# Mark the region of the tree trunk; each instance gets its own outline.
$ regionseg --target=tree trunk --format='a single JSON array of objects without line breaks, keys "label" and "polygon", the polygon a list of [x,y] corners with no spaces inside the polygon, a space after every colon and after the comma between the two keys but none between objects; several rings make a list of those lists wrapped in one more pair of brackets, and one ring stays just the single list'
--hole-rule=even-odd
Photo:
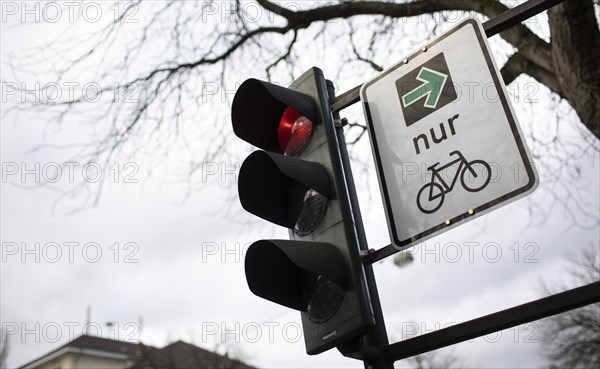
[{"label": "tree trunk", "polygon": [[593,0],[566,0],[566,1],[548,10],[550,24],[553,64],[563,97],[567,99],[576,112],[583,123],[596,137],[600,140],[600,32],[595,18]]}]

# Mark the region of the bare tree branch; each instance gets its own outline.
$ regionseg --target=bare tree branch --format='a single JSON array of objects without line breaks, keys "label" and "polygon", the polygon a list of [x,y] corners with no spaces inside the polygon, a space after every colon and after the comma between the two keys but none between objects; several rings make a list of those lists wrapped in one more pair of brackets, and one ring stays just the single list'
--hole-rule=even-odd
[{"label": "bare tree branch", "polygon": [[512,82],[521,74],[528,74],[548,87],[552,91],[558,95],[561,95],[561,87],[555,75],[547,70],[537,65],[526,58],[518,51],[517,53],[513,54],[501,69],[501,73],[506,86]]},{"label": "bare tree branch", "polygon": [[[139,153],[167,156],[177,142],[188,152],[194,152],[182,127],[183,122],[196,121],[205,126],[206,151],[189,160],[183,180],[191,191],[190,177],[200,170],[202,161],[215,159],[226,150],[229,136],[223,122],[227,118],[201,112],[209,97],[218,95],[224,103],[235,86],[225,87],[230,71],[244,69],[260,70],[270,79],[280,76],[284,67],[290,75],[295,74],[296,50],[306,37],[320,38],[324,45],[331,42],[331,29],[336,29],[335,41],[345,53],[339,59],[357,65],[365,64],[379,72],[385,65],[386,58],[382,55],[381,46],[398,44],[398,35],[406,18],[439,13],[445,19],[444,11],[475,12],[491,18],[507,10],[507,6],[495,0],[470,1],[456,0],[421,0],[398,3],[379,1],[339,1],[311,7],[305,2],[293,7],[265,0],[258,0],[258,4],[266,15],[253,20],[243,13],[243,1],[227,2],[227,18],[211,22],[208,16],[218,14],[217,2],[135,2],[118,18],[86,37],[61,38],[41,49],[30,50],[19,57],[11,57],[12,69],[17,74],[26,70],[39,75],[41,66],[49,66],[56,79],[52,82],[71,81],[90,69],[93,73],[92,80],[99,82],[100,94],[114,96],[114,101],[102,101],[89,105],[90,97],[84,94],[64,97],[58,100],[19,103],[14,110],[27,110],[42,114],[52,113],[50,124],[62,125],[66,117],[79,116],[93,127],[90,141],[80,146],[54,145],[77,149],[78,161],[103,163],[104,167],[117,157]],[[555,70],[552,46],[521,23],[500,34],[516,50],[501,71],[508,84],[522,74],[527,74],[548,87],[563,99],[572,102]],[[552,137],[532,137],[550,166],[576,173],[564,151],[579,154],[586,150],[599,150],[597,142],[582,133],[591,149],[577,146],[562,137],[558,129],[549,133]],[[149,15],[141,20],[134,32],[128,33],[124,30],[124,20],[142,5]],[[367,127],[359,123],[352,123],[349,130],[354,136],[349,142],[354,143],[363,138]],[[563,204],[581,201],[577,195],[556,197]],[[370,16],[368,29],[357,27],[366,16]],[[333,21],[345,18],[345,28],[335,28]],[[438,26],[421,23],[427,33]],[[71,191],[86,194],[84,187],[76,186]],[[582,214],[580,204],[572,207],[573,213]],[[121,58],[114,58],[115,50],[122,47]],[[87,48],[73,55],[87,39]],[[97,203],[98,196],[89,195],[92,203]],[[584,208],[585,217],[590,218],[589,209]],[[123,101],[133,96],[133,101]]]}]

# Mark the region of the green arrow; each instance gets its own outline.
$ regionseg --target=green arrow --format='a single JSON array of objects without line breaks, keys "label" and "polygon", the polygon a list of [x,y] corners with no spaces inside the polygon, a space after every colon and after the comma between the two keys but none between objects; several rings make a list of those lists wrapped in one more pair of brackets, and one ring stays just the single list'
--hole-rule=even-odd
[{"label": "green arrow", "polygon": [[444,74],[425,67],[422,67],[416,79],[424,83],[401,97],[405,108],[407,107],[425,96],[427,96],[424,106],[430,108],[434,109],[439,101],[440,95],[448,76]]}]

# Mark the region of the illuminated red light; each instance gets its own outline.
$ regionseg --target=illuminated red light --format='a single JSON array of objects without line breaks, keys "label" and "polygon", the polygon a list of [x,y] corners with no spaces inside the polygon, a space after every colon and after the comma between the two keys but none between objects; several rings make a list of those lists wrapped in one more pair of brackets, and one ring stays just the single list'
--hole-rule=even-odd
[{"label": "illuminated red light", "polygon": [[278,129],[278,140],[281,151],[288,156],[295,156],[301,153],[310,140],[313,129],[313,123],[307,118],[292,108],[287,106],[281,118]]}]

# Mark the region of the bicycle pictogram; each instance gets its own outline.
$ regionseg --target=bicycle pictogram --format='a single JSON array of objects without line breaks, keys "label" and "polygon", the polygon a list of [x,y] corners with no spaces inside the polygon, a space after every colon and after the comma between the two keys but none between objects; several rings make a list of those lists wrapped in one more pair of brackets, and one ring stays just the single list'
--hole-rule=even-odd
[{"label": "bicycle pictogram", "polygon": [[[417,194],[417,205],[420,211],[427,214],[436,212],[442,205],[445,199],[445,195],[452,191],[460,174],[461,184],[466,191],[473,192],[477,192],[483,189],[489,184],[491,177],[491,167],[487,162],[478,159],[468,162],[459,150],[450,153],[449,156],[457,155],[457,158],[442,166],[438,167],[440,163],[435,163],[427,169],[432,172],[431,181],[422,187]],[[459,165],[452,180],[448,183],[440,173],[449,168],[457,164]]]}]

